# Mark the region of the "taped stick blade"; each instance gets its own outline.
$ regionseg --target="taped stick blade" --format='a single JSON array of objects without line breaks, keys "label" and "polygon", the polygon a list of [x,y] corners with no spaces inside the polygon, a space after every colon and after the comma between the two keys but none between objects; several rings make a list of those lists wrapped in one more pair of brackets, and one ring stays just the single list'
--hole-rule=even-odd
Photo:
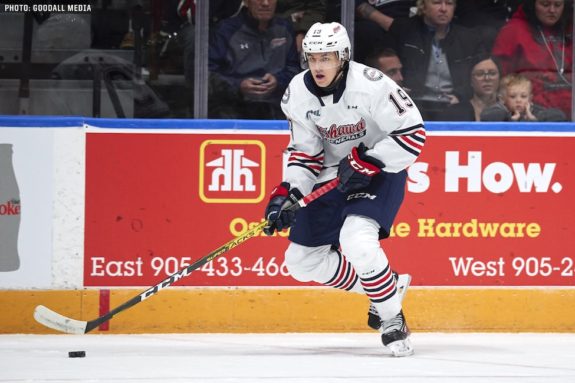
[{"label": "taped stick blade", "polygon": [[66,317],[42,305],[40,305],[35,308],[34,315],[34,319],[41,324],[49,328],[62,332],[72,334],[82,334],[86,333],[87,321],[81,321]]}]

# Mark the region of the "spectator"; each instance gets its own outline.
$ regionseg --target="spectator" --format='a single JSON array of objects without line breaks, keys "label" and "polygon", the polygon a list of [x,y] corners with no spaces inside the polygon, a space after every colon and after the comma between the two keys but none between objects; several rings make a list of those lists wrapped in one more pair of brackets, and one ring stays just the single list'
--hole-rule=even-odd
[{"label": "spectator", "polygon": [[394,81],[400,86],[403,86],[402,64],[396,52],[391,48],[385,48],[374,52],[366,58],[366,65],[378,69]]},{"label": "spectator", "polygon": [[396,42],[399,56],[403,64],[404,85],[410,90],[410,94],[422,113],[425,120],[437,120],[442,112],[450,105],[471,97],[472,92],[468,77],[473,66],[488,55],[480,36],[468,28],[452,23],[455,7],[455,0],[417,0],[417,16],[412,18],[394,18],[380,12],[367,12],[367,7],[363,7],[364,15],[377,23],[391,34]]},{"label": "spectator", "polygon": [[364,63],[368,56],[373,54],[372,49],[379,50],[383,48],[396,48],[395,41],[385,28],[375,21],[377,13],[381,13],[393,18],[410,16],[410,11],[415,8],[416,0],[355,0],[357,15],[354,28],[354,43],[354,60]]},{"label": "spectator", "polygon": [[572,21],[570,17],[572,13],[572,2],[566,2],[562,0],[525,0],[523,4],[513,16],[511,20],[501,30],[494,44],[493,55],[501,61],[503,75],[514,73],[521,73],[532,81],[534,102],[544,107],[549,108],[555,107],[561,109],[570,120],[571,116],[572,50]]},{"label": "spectator", "polygon": [[279,105],[283,93],[292,77],[299,72],[299,62],[295,42],[295,37],[290,22],[275,15],[277,0],[245,0],[245,7],[238,15],[221,21],[217,26],[210,45],[209,60],[210,81],[208,114],[210,118],[285,119]]},{"label": "spectator", "polygon": [[[193,115],[195,58],[195,20],[196,0],[165,0],[161,3],[160,22],[160,30],[156,39],[158,56],[162,65],[162,70],[169,73],[183,73],[185,80],[185,96],[179,92],[178,97],[184,97],[188,116]],[[209,24],[211,29],[218,21],[236,14],[239,10],[243,0],[210,0],[209,5]]]},{"label": "spectator", "polygon": [[471,86],[473,90],[473,95],[470,99],[451,106],[441,116],[441,120],[448,121],[480,121],[480,117],[483,110],[487,107],[496,103],[500,79],[500,72],[499,68],[493,59],[489,58],[478,63],[472,69],[470,76]]},{"label": "spectator", "polygon": [[532,82],[526,77],[519,74],[506,75],[501,81],[500,92],[500,97],[501,101],[485,109],[481,114],[481,121],[519,121],[538,122],[536,121],[554,122],[565,121],[565,115],[561,110],[550,108],[545,108],[539,105],[533,103]]}]

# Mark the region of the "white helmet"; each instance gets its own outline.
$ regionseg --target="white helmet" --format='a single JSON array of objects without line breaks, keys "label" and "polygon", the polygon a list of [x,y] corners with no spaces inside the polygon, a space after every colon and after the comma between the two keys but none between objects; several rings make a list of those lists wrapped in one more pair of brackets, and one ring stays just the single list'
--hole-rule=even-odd
[{"label": "white helmet", "polygon": [[337,52],[340,60],[349,62],[351,53],[351,45],[349,37],[344,26],[336,22],[326,23],[321,23],[317,22],[308,31],[305,36],[302,43],[304,52],[307,60],[307,54],[312,53]]}]

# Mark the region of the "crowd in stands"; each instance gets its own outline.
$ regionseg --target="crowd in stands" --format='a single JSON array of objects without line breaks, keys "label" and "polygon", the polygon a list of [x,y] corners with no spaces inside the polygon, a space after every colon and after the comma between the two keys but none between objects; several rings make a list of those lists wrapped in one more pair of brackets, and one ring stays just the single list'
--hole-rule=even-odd
[{"label": "crowd in stands", "polygon": [[[355,0],[353,60],[380,70],[395,81],[411,96],[426,121],[571,121],[573,29],[573,2],[568,0]],[[340,21],[341,1],[313,0],[209,0],[209,63],[208,118],[284,119],[279,104],[289,80],[307,67],[301,51],[301,41],[306,31],[316,22]],[[194,17],[197,0],[124,0],[98,0],[99,13],[92,17],[91,40],[81,46],[100,49],[134,49],[134,29],[139,31],[146,54],[141,65],[154,74],[183,74],[185,86],[176,97],[185,99],[185,117],[193,116],[194,47],[195,35]],[[120,28],[115,27],[114,19],[104,11],[122,6],[127,10]],[[517,107],[509,100],[518,90],[521,95],[527,94],[527,106]],[[105,37],[101,28],[95,28],[93,23],[108,24]],[[158,117],[182,115],[167,112]],[[82,37],[77,34],[66,37],[78,39]]]},{"label": "crowd in stands", "polygon": [[[566,121],[571,119],[572,3],[567,0],[470,0],[458,2],[454,0],[356,0],[354,59],[382,71],[407,91],[427,121]],[[214,92],[210,102],[213,111],[221,107],[216,105],[232,93],[244,100],[233,113],[213,113],[213,118],[246,117],[246,102],[275,103],[289,79],[306,65],[302,61],[297,68],[289,46],[277,47],[280,41],[295,41],[296,49],[301,54],[301,36],[312,22],[326,20],[326,7],[323,1],[245,0],[245,10],[238,15],[217,25],[211,46],[210,69],[215,77],[230,76],[227,83],[233,85],[224,92]],[[272,13],[267,28],[253,22],[259,17],[255,10],[262,7]],[[264,43],[256,47],[242,48],[241,41],[248,42],[247,36]],[[273,90],[264,87],[264,76],[280,77],[282,81],[272,80]],[[277,113],[258,113],[256,118],[277,118]],[[249,89],[258,89],[260,99],[250,94]],[[261,82],[242,87],[241,83],[252,80]],[[249,111],[257,111],[251,103]],[[214,89],[222,83],[215,82]],[[241,54],[242,49],[251,51]],[[265,51],[266,44],[271,50]]]}]

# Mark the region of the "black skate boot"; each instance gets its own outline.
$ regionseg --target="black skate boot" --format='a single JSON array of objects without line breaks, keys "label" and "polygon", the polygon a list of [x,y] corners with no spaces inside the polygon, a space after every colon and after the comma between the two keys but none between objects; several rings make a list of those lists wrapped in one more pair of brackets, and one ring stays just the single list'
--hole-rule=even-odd
[{"label": "black skate boot", "polygon": [[382,321],[382,333],[381,337],[383,345],[389,348],[395,357],[400,357],[412,355],[414,351],[409,338],[410,334],[410,331],[407,325],[402,310],[396,316],[386,321]]}]

